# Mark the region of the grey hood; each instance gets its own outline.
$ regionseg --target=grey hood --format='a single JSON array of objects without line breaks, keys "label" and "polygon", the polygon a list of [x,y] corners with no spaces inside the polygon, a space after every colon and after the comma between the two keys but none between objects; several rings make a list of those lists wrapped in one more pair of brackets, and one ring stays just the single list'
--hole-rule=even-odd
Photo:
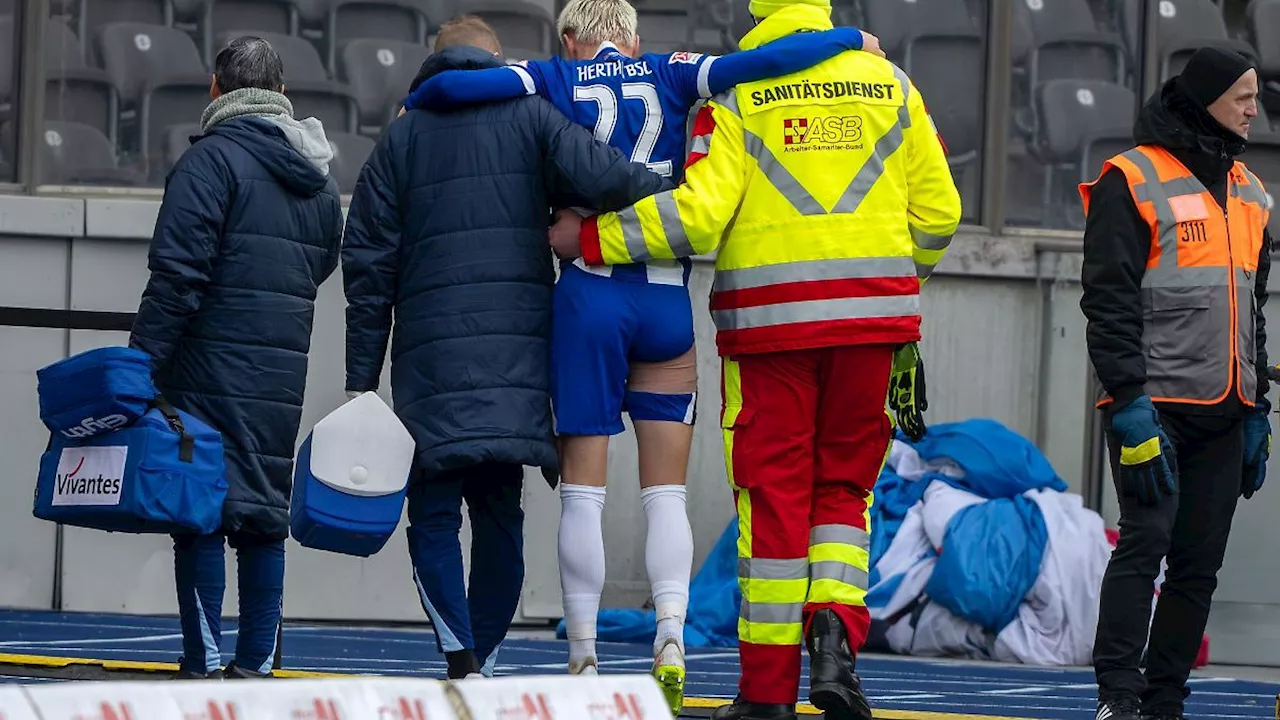
[{"label": "grey hood", "polygon": [[220,124],[234,118],[251,117],[266,121],[277,128],[294,151],[318,170],[321,175],[327,177],[329,172],[328,166],[334,155],[321,122],[315,118],[295,119],[291,101],[282,93],[256,88],[242,88],[222,95],[210,103],[203,113],[201,120],[202,133],[208,134]]}]

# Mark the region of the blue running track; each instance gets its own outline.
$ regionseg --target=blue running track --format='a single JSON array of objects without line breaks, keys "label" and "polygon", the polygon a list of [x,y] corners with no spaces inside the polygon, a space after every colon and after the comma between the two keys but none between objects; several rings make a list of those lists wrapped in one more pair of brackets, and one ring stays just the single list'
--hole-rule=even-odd
[{"label": "blue running track", "polygon": [[[876,711],[914,711],[918,714],[888,716],[943,719],[949,714],[1056,720],[1083,720],[1093,717],[1095,690],[1091,671],[876,655],[866,655],[857,666]],[[47,682],[23,676],[13,664],[17,655],[133,662],[174,663],[180,651],[179,627],[175,618],[0,611],[0,682]],[[404,675],[443,678],[445,665],[430,631],[292,623],[285,627],[284,666],[286,670],[346,674]],[[1280,684],[1194,676],[1186,715],[1197,720],[1275,719]],[[732,698],[736,691],[737,655],[733,648],[689,651],[687,696],[705,701]],[[511,639],[503,646],[498,665],[498,675],[563,673],[568,650],[563,642],[551,640]],[[646,672],[652,660],[648,646],[601,644],[601,672]],[[235,622],[227,620],[223,651],[234,649]]]}]

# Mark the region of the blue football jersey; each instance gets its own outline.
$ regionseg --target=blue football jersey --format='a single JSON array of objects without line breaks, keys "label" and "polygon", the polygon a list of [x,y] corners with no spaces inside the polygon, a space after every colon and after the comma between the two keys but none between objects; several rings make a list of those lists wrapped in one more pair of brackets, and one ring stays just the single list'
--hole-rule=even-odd
[{"label": "blue football jersey", "polygon": [[[686,157],[686,124],[690,110],[701,99],[709,99],[708,73],[717,56],[694,53],[645,54],[633,59],[624,55],[612,44],[604,43],[593,60],[572,61],[559,58],[527,62],[511,67],[522,75],[529,92],[545,97],[574,122],[592,130],[597,139],[619,149],[634,162],[646,164],[651,170],[679,182]],[[692,261],[685,259],[679,262],[662,261],[614,267],[611,274],[622,279],[686,285]],[[578,266],[600,274],[610,274],[609,268],[590,268],[577,262]]]}]

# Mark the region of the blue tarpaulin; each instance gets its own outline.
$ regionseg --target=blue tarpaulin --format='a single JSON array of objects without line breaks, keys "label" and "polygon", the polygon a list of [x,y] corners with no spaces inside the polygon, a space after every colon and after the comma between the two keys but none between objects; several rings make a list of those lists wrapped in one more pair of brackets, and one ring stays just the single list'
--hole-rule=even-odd
[{"label": "blue tarpaulin", "polygon": [[1017,617],[1019,606],[1037,580],[1048,537],[1043,515],[1038,505],[1027,497],[1021,495],[1011,498],[1000,498],[964,508],[948,522],[940,555],[924,590],[927,595],[957,616],[967,619],[994,633],[998,633]]},{"label": "blue tarpaulin", "polygon": [[[985,624],[1006,623],[1027,591],[1037,576],[1047,539],[1043,520],[1033,502],[1018,496],[1029,490],[1043,488],[1064,492],[1068,487],[1033,443],[992,419],[973,419],[962,422],[932,426],[924,439],[911,445],[925,461],[951,460],[965,472],[962,479],[931,472],[914,482],[903,479],[886,466],[878,479],[872,509],[871,583],[876,584],[875,564],[889,546],[907,511],[920,500],[930,481],[938,479],[987,499],[1019,498],[988,510],[978,505],[963,512],[964,520],[949,526],[944,554],[937,567],[953,563],[931,582],[931,592],[962,594],[986,577],[1000,580],[990,587],[988,599],[954,599],[952,611]],[[692,582],[685,638],[687,647],[724,647],[736,645],[740,591],[737,584],[736,521],[731,521]],[[599,613],[598,637],[601,641],[651,643],[655,633],[655,612],[629,609],[605,609]],[[565,623],[561,621],[556,634],[565,638]]]}]

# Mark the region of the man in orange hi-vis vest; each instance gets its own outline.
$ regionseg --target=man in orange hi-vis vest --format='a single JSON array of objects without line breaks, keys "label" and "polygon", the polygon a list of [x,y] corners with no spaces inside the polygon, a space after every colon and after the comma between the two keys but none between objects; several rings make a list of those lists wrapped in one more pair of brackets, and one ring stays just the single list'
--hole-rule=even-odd
[{"label": "man in orange hi-vis vest", "polygon": [[[1106,161],[1098,179],[1079,187],[1087,217],[1082,277],[1089,352],[1102,387],[1107,439],[1121,512],[1120,536],[1103,581],[1094,654],[1099,720],[1181,719],[1189,672],[1199,649],[1238,497],[1250,497],[1262,487],[1270,446],[1269,410],[1264,306],[1270,265],[1271,239],[1266,229],[1273,202],[1258,177],[1234,157],[1244,152],[1252,118],[1257,116],[1258,78],[1247,59],[1233,52],[1205,47],[1193,55],[1181,75],[1168,81],[1142,110],[1135,129],[1137,146]],[[1152,621],[1153,585],[1167,554],[1168,568]],[[1145,675],[1138,669],[1151,623]]]},{"label": "man in orange hi-vis vest", "polygon": [[[711,99],[694,121],[686,171],[679,188],[583,222],[569,218],[552,232],[552,246],[563,256],[581,256],[588,265],[610,265],[718,252],[711,305],[722,363],[722,427],[729,480],[735,494],[739,528],[739,581],[743,596],[738,628],[742,672],[737,700],[716,710],[715,720],[793,720],[799,691],[803,644],[810,652],[809,700],[833,720],[869,720],[871,712],[853,666],[870,624],[866,606],[871,492],[889,447],[892,425],[885,406],[893,378],[893,405],[908,435],[922,432],[923,397],[916,345],[921,336],[920,287],[942,257],[961,218],[961,203],[942,145],[918,90],[900,68],[874,54],[849,51],[801,72],[738,86]],[[748,8],[759,24],[739,42],[745,50],[794,34],[832,28],[830,0],[752,0]]]}]

